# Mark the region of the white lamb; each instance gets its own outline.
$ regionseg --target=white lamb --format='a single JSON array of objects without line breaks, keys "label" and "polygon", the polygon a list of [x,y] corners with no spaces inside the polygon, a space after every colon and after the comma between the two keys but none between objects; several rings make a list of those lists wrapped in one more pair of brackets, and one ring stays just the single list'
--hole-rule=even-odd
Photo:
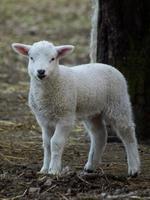
[{"label": "white lamb", "polygon": [[128,93],[126,81],[122,74],[118,70],[111,66],[104,64],[94,63],[81,65],[73,67],[68,67],[59,65],[59,59],[73,51],[74,47],[70,45],[56,46],[46,41],[35,42],[33,45],[26,45],[18,43],[12,44],[13,49],[18,53],[23,55],[29,57],[28,71],[31,79],[29,97],[29,104],[42,130],[42,134],[44,151],[44,158],[41,173],[59,174],[61,170],[61,159],[65,143],[75,123],[76,118],[82,120],[90,136],[91,144],[88,160],[84,169],[88,172],[95,170],[101,160],[102,155],[107,141],[107,133],[105,123],[107,119],[122,141],[126,149],[128,165],[128,174],[132,176],[136,176],[140,169],[140,161],[137,146],[137,141],[135,135],[135,127],[132,116],[132,111]]}]

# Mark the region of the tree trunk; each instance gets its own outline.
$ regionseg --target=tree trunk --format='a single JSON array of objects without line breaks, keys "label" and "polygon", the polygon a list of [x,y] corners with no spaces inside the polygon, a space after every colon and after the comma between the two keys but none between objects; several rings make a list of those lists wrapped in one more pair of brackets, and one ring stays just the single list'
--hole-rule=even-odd
[{"label": "tree trunk", "polygon": [[98,62],[110,64],[118,68],[124,75],[128,81],[129,91],[130,94],[134,112],[136,125],[137,129],[136,129],[139,139],[145,139],[150,138],[150,73],[150,1],[148,0],[93,0],[94,11],[93,18],[91,40],[91,62]]}]

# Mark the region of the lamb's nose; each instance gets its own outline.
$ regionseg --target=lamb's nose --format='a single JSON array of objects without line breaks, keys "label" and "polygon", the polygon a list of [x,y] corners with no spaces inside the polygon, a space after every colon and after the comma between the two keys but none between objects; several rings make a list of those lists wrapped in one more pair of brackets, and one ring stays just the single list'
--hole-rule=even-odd
[{"label": "lamb's nose", "polygon": [[41,69],[36,71],[38,72],[37,76],[41,79],[45,77],[45,70]]},{"label": "lamb's nose", "polygon": [[45,74],[45,70],[41,69],[39,70],[37,70],[37,71],[39,75],[44,75]]}]

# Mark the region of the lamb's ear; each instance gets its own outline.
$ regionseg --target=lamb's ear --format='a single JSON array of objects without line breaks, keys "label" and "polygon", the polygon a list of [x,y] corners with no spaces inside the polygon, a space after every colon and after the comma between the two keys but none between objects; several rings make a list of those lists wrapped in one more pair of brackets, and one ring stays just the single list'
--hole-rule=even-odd
[{"label": "lamb's ear", "polygon": [[12,46],[13,50],[19,54],[23,55],[24,56],[28,56],[28,53],[31,47],[31,45],[27,45],[19,43],[13,43]]},{"label": "lamb's ear", "polygon": [[57,57],[60,58],[61,58],[67,55],[73,51],[74,50],[74,46],[70,45],[65,45],[61,46],[56,46],[57,54],[58,52]]}]

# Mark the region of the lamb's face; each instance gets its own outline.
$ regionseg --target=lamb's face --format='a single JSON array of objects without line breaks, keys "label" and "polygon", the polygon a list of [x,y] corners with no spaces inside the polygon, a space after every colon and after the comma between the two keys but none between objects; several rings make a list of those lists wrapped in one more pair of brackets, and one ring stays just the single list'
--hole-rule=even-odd
[{"label": "lamb's face", "polygon": [[18,43],[16,43],[12,44],[13,49],[18,53],[22,55],[29,57],[28,70],[30,76],[35,78],[39,80],[41,80],[45,79],[49,77],[57,70],[58,66],[58,62],[60,58],[73,51],[74,47],[72,45],[54,46],[53,44],[46,41],[39,41],[41,42],[37,42],[32,45],[26,45]]},{"label": "lamb's face", "polygon": [[41,80],[46,78],[50,76],[56,69],[58,65],[58,54],[56,49],[54,45],[48,42],[42,41],[43,42],[38,42],[33,44],[30,49],[28,53],[29,59],[28,69],[29,75]]}]

